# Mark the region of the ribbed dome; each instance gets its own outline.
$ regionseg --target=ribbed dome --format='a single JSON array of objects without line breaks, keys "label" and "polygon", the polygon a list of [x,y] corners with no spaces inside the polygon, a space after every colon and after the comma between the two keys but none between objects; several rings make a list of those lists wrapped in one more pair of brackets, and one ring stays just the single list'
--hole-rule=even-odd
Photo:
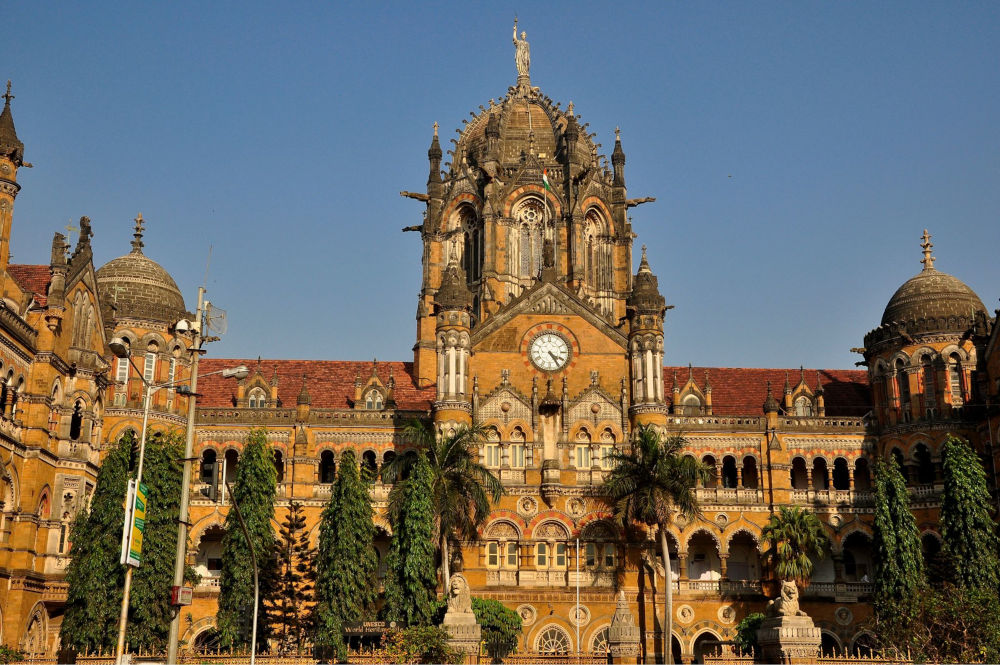
[{"label": "ribbed dome", "polygon": [[132,317],[149,319],[169,323],[173,323],[184,316],[186,312],[183,296],[170,274],[160,265],[142,253],[142,222],[141,215],[137,219],[137,229],[131,252],[108,262],[97,271],[97,285],[103,307],[105,320],[109,321],[115,317]]},{"label": "ribbed dome", "polygon": [[975,312],[987,310],[974,291],[956,277],[929,267],[907,281],[895,292],[885,309],[881,322],[884,325],[895,322],[935,321],[938,329],[952,328],[960,325],[959,320],[965,320],[964,328],[970,326]]}]

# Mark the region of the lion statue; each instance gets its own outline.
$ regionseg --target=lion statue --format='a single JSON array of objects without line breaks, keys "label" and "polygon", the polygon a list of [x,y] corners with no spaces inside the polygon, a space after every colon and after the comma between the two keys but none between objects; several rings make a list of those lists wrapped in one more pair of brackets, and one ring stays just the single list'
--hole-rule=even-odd
[{"label": "lion statue", "polygon": [[794,581],[782,580],[779,596],[768,603],[766,607],[766,616],[771,617],[794,616],[806,616],[805,612],[800,610],[798,597],[799,593],[797,585]]},{"label": "lion statue", "polygon": [[449,587],[447,601],[447,613],[466,614],[473,614],[471,602],[470,588],[466,579],[462,574],[456,573],[450,577]]}]

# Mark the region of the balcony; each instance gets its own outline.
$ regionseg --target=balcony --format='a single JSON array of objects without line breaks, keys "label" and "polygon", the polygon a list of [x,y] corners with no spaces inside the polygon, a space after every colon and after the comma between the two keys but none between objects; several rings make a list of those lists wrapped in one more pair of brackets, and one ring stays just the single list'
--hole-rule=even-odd
[{"label": "balcony", "polygon": [[873,491],[835,490],[793,489],[792,494],[792,503],[850,506],[868,506],[873,505],[874,498]]},{"label": "balcony", "polygon": [[720,593],[729,596],[751,596],[763,594],[760,580],[720,580]]},{"label": "balcony", "polygon": [[699,503],[709,505],[747,505],[764,503],[764,495],[763,490],[746,488],[697,488],[696,493]]},{"label": "balcony", "polygon": [[719,595],[720,592],[721,580],[678,580],[676,583],[678,592],[682,594],[693,595]]}]

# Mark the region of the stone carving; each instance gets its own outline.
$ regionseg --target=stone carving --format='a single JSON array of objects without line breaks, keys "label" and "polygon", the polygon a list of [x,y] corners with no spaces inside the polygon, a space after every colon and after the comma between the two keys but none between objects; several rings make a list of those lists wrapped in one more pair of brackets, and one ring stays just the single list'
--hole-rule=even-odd
[{"label": "stone carving", "polygon": [[731,606],[724,606],[719,608],[717,614],[720,621],[727,624],[730,624],[734,622],[736,615],[735,609]]},{"label": "stone carving", "polygon": [[522,617],[522,624],[526,626],[531,625],[534,623],[537,617],[537,613],[534,607],[530,605],[520,605],[517,609],[518,614]]},{"label": "stone carving", "polygon": [[766,617],[772,617],[795,616],[806,616],[806,614],[799,609],[798,588],[795,582],[786,580],[781,582],[781,587],[779,597],[768,602],[766,609]]},{"label": "stone carving", "polygon": [[551,295],[547,294],[531,305],[528,309],[529,312],[543,314],[566,314],[570,313],[570,309]]},{"label": "stone carving", "polygon": [[469,587],[467,582],[462,574],[456,574],[450,577],[449,591],[447,602],[448,608],[446,613],[472,614],[471,597]]},{"label": "stone carving", "polygon": [[568,532],[564,526],[555,522],[546,522],[537,529],[534,534],[536,539],[547,540],[566,540],[569,536]]},{"label": "stone carving", "polygon": [[455,573],[451,577],[449,582],[447,600],[447,611],[442,622],[442,626],[450,635],[449,644],[453,647],[467,653],[478,653],[481,637],[481,628],[476,621],[471,605],[470,589],[467,581],[462,573]]},{"label": "stone carving", "polygon": [[693,620],[694,616],[694,612],[692,608],[688,605],[683,605],[677,608],[677,617],[680,622],[685,623],[689,623]]},{"label": "stone carving", "polygon": [[853,619],[853,614],[851,610],[844,606],[840,606],[835,612],[835,618],[838,624],[845,626],[849,625]]},{"label": "stone carving", "polygon": [[640,631],[629,608],[624,589],[620,589],[616,601],[616,607],[608,633],[608,640],[609,650],[616,662],[621,662],[620,658],[638,655],[640,648]]},{"label": "stone carving", "polygon": [[583,626],[588,624],[590,620],[590,612],[588,608],[581,605],[577,605],[571,610],[570,619],[573,624],[579,626]]},{"label": "stone carving", "polygon": [[529,496],[524,496],[517,502],[517,509],[519,514],[525,517],[531,517],[536,513],[538,508],[537,501],[533,498]]},{"label": "stone carving", "polygon": [[521,77],[528,78],[530,71],[530,46],[526,36],[526,32],[522,31],[520,38],[518,40],[517,29],[517,20],[515,17],[513,32],[513,43],[515,46],[515,62],[519,78]]},{"label": "stone carving", "polygon": [[515,528],[508,522],[498,522],[490,527],[487,531],[486,537],[504,540],[518,540],[518,534]]},{"label": "stone carving", "polygon": [[586,505],[584,500],[580,498],[575,497],[567,500],[567,511],[569,515],[575,518],[581,517],[586,512]]}]

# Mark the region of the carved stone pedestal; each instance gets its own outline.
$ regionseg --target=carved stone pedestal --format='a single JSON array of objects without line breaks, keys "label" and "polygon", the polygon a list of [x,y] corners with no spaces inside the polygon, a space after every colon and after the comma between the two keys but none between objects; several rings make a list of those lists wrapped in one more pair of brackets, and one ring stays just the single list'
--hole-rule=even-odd
[{"label": "carved stone pedestal", "polygon": [[758,641],[764,662],[789,664],[804,663],[815,663],[819,655],[821,644],[821,631],[808,616],[780,616],[765,618],[758,632]]}]

